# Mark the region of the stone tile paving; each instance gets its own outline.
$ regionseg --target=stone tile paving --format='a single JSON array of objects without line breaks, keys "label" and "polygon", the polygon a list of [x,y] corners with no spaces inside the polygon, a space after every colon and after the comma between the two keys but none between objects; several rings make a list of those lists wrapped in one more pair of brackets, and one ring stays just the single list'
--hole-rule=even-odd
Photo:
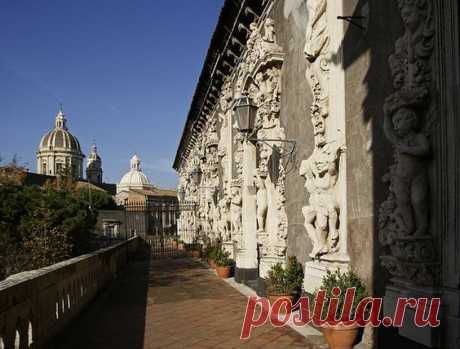
[{"label": "stone tile paving", "polygon": [[165,259],[133,263],[107,291],[97,299],[93,306],[82,314],[56,342],[51,348],[80,349],[96,349],[109,348],[113,349],[174,348],[287,348],[326,349],[319,335],[307,339],[288,327],[275,328],[268,324],[253,330],[251,338],[245,342],[239,339],[246,303],[246,298],[217,277],[197,260],[189,259]]}]

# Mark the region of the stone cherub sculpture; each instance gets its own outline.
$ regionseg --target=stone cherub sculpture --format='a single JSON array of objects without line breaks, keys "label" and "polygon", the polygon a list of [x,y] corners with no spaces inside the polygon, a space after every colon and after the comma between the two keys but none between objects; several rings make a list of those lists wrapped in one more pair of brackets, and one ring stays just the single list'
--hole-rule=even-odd
[{"label": "stone cherub sculpture", "polygon": [[264,35],[263,40],[267,42],[274,43],[276,40],[274,25],[275,23],[273,19],[269,18],[267,18],[264,24]]},{"label": "stone cherub sculpture", "polygon": [[219,211],[218,209],[219,214],[218,227],[218,232],[223,241],[229,241],[231,238],[231,217],[229,208],[231,201],[230,199],[224,196],[221,200],[220,199],[218,205]]},{"label": "stone cherub sculpture", "polygon": [[257,225],[258,233],[263,233],[266,229],[266,220],[268,207],[267,190],[265,185],[264,180],[259,173],[254,176],[254,180],[255,186],[257,190],[256,198],[257,206]]},{"label": "stone cherub sculpture", "polygon": [[344,147],[340,147],[333,143],[326,143],[325,138],[321,138],[322,141],[316,144],[314,152],[309,159],[302,161],[300,169],[300,175],[304,176],[306,181],[305,186],[309,194],[309,205],[301,209],[305,219],[305,226],[308,234],[313,244],[313,249],[310,255],[313,258],[329,253],[337,252],[339,236],[338,229],[339,217],[339,205],[336,199],[335,186],[337,181],[339,156],[340,152],[344,151]]},{"label": "stone cherub sculpture", "polygon": [[242,223],[242,203],[241,186],[236,184],[232,184],[231,191],[231,206],[230,208],[232,224],[232,233],[237,235],[241,233]]},{"label": "stone cherub sculpture", "polygon": [[417,114],[412,108],[399,105],[388,99],[384,106],[385,119],[384,120],[384,127],[385,135],[395,148],[396,154],[396,163],[389,173],[390,189],[393,193],[396,201],[396,208],[393,214],[394,219],[405,234],[414,234],[420,236],[427,234],[428,224],[428,211],[427,207],[428,187],[428,181],[425,161],[430,152],[430,146],[427,136],[423,133],[418,131],[419,122],[419,118]]}]

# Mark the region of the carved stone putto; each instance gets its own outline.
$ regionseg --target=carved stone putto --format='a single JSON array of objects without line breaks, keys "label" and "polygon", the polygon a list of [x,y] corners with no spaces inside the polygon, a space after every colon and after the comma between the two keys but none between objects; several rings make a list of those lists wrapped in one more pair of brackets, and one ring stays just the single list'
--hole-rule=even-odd
[{"label": "carved stone putto", "polygon": [[313,249],[310,255],[313,258],[330,253],[338,252],[338,247],[339,235],[338,231],[339,223],[339,203],[337,202],[335,188],[337,181],[339,156],[342,150],[337,144],[321,142],[316,144],[313,154],[306,160],[302,161],[299,174],[305,177],[305,186],[309,194],[309,205],[303,207],[302,212],[305,218],[305,225],[308,235],[312,241],[313,245]]},{"label": "carved stone putto", "polygon": [[429,140],[430,126],[432,117],[428,111],[431,104],[431,57],[433,50],[434,32],[432,20],[432,5],[430,0],[398,0],[405,31],[402,37],[397,40],[394,53],[389,57],[389,64],[392,72],[394,92],[386,100],[384,107],[384,129],[386,137],[393,146],[395,161],[383,179],[389,188],[388,198],[381,204],[379,218],[379,237],[384,249],[382,264],[392,276],[394,281],[408,281],[417,285],[434,285],[438,276],[435,250],[429,228],[428,196],[429,192],[427,168],[431,153]]},{"label": "carved stone putto", "polygon": [[232,238],[237,244],[241,248],[242,241],[241,237],[242,229],[242,198],[241,185],[238,180],[233,180],[231,187],[231,222]]}]

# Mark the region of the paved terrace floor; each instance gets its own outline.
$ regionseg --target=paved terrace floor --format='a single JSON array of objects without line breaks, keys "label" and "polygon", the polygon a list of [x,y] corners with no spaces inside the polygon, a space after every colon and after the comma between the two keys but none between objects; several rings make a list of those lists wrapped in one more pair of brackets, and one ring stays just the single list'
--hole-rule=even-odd
[{"label": "paved terrace floor", "polygon": [[247,298],[219,278],[197,260],[183,258],[135,262],[126,269],[105,293],[98,297],[94,303],[61,335],[53,346],[54,349],[98,349],[185,348],[289,348],[322,349],[328,346],[313,343],[320,338],[307,339],[288,327],[275,328],[268,324],[254,330],[250,340],[244,341],[239,339]]}]

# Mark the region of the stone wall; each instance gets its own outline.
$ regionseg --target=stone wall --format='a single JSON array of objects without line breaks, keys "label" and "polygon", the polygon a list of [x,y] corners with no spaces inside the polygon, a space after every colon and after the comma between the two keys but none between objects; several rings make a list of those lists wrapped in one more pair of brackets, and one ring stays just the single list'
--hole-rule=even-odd
[{"label": "stone wall", "polygon": [[[199,90],[203,105],[198,114],[192,110],[187,123],[194,126],[185,131],[175,163],[188,199],[202,207],[193,227],[205,237],[223,237],[233,247],[237,265],[264,278],[268,267],[294,254],[305,267],[304,291],[312,292],[328,269],[351,269],[357,272],[373,295],[384,297],[386,310],[391,309],[397,296],[442,297],[445,305],[446,330],[442,335],[431,329],[400,328],[365,332],[364,342],[384,347],[394,345],[412,347],[403,338],[431,347],[456,347],[459,340],[460,269],[458,229],[458,178],[459,48],[458,0],[346,0],[281,0],[248,3],[232,14],[224,9],[217,30],[228,34],[230,44],[216,54],[211,46],[209,57],[224,57],[214,62],[215,74],[202,70],[210,82],[209,92]],[[251,135],[238,131],[235,109],[240,97],[248,95],[256,103],[256,125]],[[281,145],[281,159],[274,158],[273,145]],[[274,75],[258,69],[267,65],[278,70]],[[193,172],[204,174],[193,184]],[[216,146],[220,163],[209,149]],[[350,23],[337,16],[352,16]],[[218,194],[216,200],[210,200],[210,193]],[[288,151],[293,142],[296,151]],[[264,138],[276,138],[265,143]]]},{"label": "stone wall", "polygon": [[295,157],[289,167],[286,177],[286,206],[289,225],[288,224],[287,254],[297,256],[298,260],[303,263],[308,260],[308,255],[312,249],[312,245],[306,234],[302,212],[302,207],[307,204],[307,194],[304,186],[305,182],[299,174],[300,162],[309,156],[313,150],[313,129],[309,116],[309,107],[312,102],[311,90],[306,77],[307,63],[304,52],[306,37],[305,33],[307,24],[306,6],[304,2],[300,7],[292,8],[289,3],[280,1],[276,5],[271,14],[275,19],[280,45],[285,48],[286,54],[282,77],[282,90],[286,92],[282,94],[280,118],[282,124],[286,131],[286,138],[296,140],[296,150]]},{"label": "stone wall", "polygon": [[0,283],[0,347],[7,349],[20,348],[45,348],[47,343],[86,307],[108,284],[129,261],[131,256],[137,251],[140,239],[136,237],[108,248],[104,249],[37,270],[29,271],[14,275]]}]

